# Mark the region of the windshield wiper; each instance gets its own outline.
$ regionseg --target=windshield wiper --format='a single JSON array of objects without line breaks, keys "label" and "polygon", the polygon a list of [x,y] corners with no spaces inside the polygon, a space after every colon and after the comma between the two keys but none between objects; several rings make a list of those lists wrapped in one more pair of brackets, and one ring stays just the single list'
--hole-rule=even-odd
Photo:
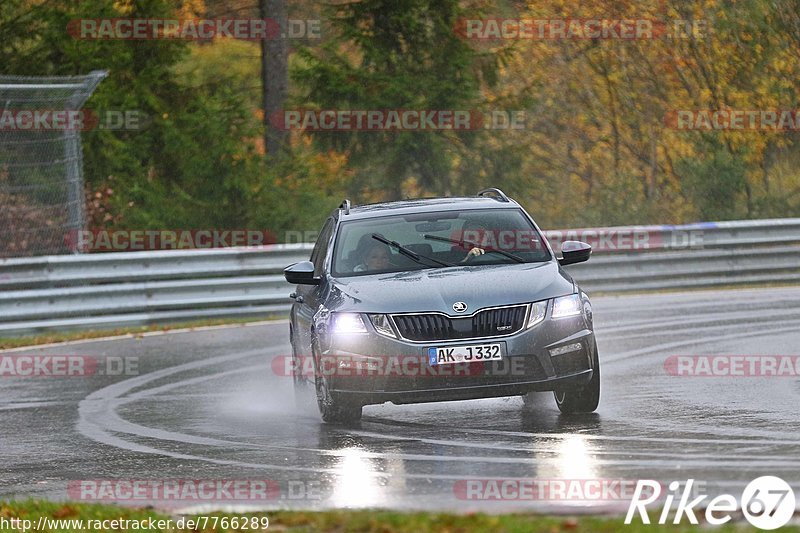
[{"label": "windshield wiper", "polygon": [[487,252],[492,252],[500,254],[513,260],[519,263],[526,263],[526,260],[514,254],[505,251],[492,248],[487,248],[479,246],[478,244],[467,241],[452,239],[426,234],[422,236],[426,239],[452,243],[463,246],[468,245],[474,248],[480,248]]},{"label": "windshield wiper", "polygon": [[401,245],[395,241],[391,241],[377,234],[372,234],[371,237],[376,240],[396,249],[400,253],[410,258],[416,262],[422,264],[424,264],[421,259],[424,259],[439,264],[440,266],[449,267],[456,266],[445,262],[419,254]]}]

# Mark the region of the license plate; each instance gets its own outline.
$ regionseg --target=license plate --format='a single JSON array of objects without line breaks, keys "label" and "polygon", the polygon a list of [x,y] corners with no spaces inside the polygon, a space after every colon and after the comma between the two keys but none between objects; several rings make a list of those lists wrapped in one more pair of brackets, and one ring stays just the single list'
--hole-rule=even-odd
[{"label": "license plate", "polygon": [[444,364],[452,364],[459,363],[498,360],[502,359],[501,344],[487,344],[485,345],[453,346],[449,347],[432,347],[428,349],[429,365],[434,366]]}]

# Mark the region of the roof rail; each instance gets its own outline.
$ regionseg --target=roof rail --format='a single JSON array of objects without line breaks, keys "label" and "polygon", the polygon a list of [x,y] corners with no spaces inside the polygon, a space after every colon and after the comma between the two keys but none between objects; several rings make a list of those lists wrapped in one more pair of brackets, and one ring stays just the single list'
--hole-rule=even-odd
[{"label": "roof rail", "polygon": [[479,197],[483,196],[487,196],[487,194],[495,194],[494,198],[502,202],[510,202],[510,200],[504,192],[498,188],[488,188],[482,190],[475,195]]},{"label": "roof rail", "polygon": [[351,206],[351,203],[349,199],[346,199],[340,204],[339,209],[344,210],[344,215],[349,215]]}]

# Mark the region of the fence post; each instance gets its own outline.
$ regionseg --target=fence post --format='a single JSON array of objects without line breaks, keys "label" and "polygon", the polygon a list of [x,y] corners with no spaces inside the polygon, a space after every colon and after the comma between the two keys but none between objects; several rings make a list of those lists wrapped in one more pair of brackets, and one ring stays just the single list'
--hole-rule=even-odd
[{"label": "fence post", "polygon": [[[81,142],[79,132],[72,129],[65,129],[64,134],[64,147],[66,167],[67,200],[68,218],[66,228],[68,234],[74,233],[78,240],[74,242],[74,253],[81,253],[83,249],[82,232],[85,228],[84,186]],[[74,94],[69,100],[67,109],[76,111],[80,109],[88,98],[94,91],[97,86],[107,75],[107,71],[91,71],[83,83],[83,90]]]},{"label": "fence post", "polygon": [[7,257],[80,252],[83,248],[80,242],[70,242],[70,247],[66,246],[66,236],[80,235],[85,228],[84,187],[80,131],[71,123],[62,128],[55,120],[49,121],[46,117],[61,111],[76,112],[80,110],[99,84],[107,75],[107,71],[93,71],[85,76],[40,77],[0,76],[0,110],[7,119],[0,131],[0,205],[5,211],[4,224],[8,227],[0,236],[0,257]]}]

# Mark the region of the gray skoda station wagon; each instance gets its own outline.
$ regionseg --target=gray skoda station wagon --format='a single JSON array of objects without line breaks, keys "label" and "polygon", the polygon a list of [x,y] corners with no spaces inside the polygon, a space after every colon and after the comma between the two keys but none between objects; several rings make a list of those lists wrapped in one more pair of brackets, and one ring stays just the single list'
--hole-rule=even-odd
[{"label": "gray skoda station wagon", "polygon": [[600,368],[589,298],[562,267],[589,259],[591,246],[577,241],[564,241],[559,260],[533,220],[520,205],[498,189],[486,189],[474,197],[408,200],[353,207],[347,199],[327,218],[309,260],[285,268],[286,281],[297,286],[289,318],[295,393],[299,402],[316,399],[323,421],[341,423],[360,419],[363,405],[391,402],[400,404],[522,395],[527,406],[534,391],[554,391],[557,406],[564,414],[590,412],[598,407],[600,392]]}]

